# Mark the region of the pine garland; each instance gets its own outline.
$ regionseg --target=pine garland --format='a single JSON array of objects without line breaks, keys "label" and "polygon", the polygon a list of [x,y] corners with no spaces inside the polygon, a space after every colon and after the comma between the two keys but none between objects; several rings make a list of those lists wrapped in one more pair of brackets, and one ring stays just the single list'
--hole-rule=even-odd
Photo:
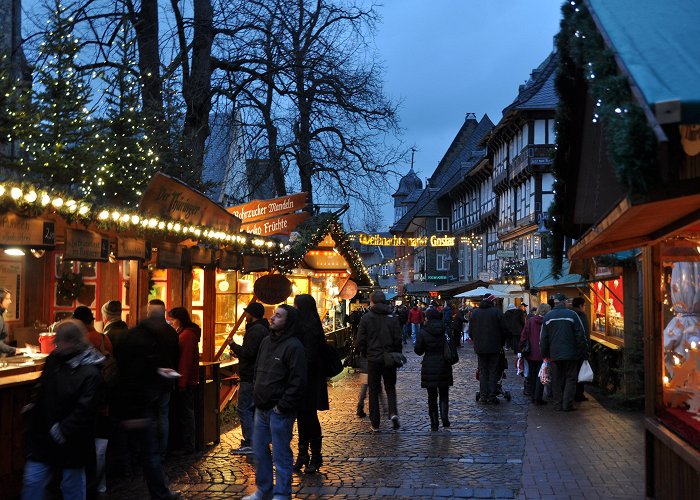
[{"label": "pine garland", "polygon": [[627,77],[620,73],[612,50],[606,46],[587,8],[580,2],[567,2],[562,6],[563,18],[557,44],[561,62],[555,85],[560,98],[556,113],[556,125],[558,148],[553,162],[555,196],[549,211],[552,234],[549,250],[553,261],[553,272],[559,276],[562,266],[565,229],[564,216],[573,205],[574,187],[570,190],[566,181],[567,173],[578,166],[579,158],[574,157],[576,149],[574,145],[580,140],[581,97],[579,91],[583,85],[596,103],[596,110],[592,122],[604,127],[608,154],[618,180],[631,196],[645,195],[652,184],[657,168],[656,139],[643,111],[631,91]]}]

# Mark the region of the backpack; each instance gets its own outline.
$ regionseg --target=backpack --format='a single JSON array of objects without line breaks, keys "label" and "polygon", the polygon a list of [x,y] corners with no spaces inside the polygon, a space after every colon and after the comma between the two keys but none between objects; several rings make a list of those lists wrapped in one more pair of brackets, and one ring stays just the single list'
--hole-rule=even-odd
[{"label": "backpack", "polygon": [[340,356],[336,348],[327,342],[323,341],[320,354],[321,358],[321,363],[323,374],[327,379],[335,376],[342,372],[343,368],[343,364]]},{"label": "backpack", "polygon": [[107,387],[111,388],[115,386],[118,379],[118,368],[116,360],[113,355],[105,350],[104,333],[102,336],[100,347],[100,352],[106,357],[101,367],[101,373],[103,381]]},{"label": "backpack", "polygon": [[459,360],[459,358],[457,350],[450,340],[449,336],[445,333],[444,340],[443,355],[444,359],[448,364],[452,365],[456,364]]}]

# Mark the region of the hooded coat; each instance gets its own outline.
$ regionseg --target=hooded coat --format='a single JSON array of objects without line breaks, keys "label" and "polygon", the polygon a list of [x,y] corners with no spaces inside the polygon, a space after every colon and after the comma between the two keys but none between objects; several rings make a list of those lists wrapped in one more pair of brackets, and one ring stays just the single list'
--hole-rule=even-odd
[{"label": "hooded coat", "polygon": [[386,304],[374,304],[370,307],[370,311],[363,315],[360,321],[356,343],[356,350],[361,354],[366,356],[368,360],[373,362],[384,361],[384,352],[402,352],[402,337],[401,328],[397,316],[393,315],[390,307]]},{"label": "hooded coat", "polygon": [[29,418],[29,431],[27,435],[27,457],[31,460],[52,465],[61,468],[80,468],[86,465],[91,454],[95,452],[94,444],[96,413],[98,401],[98,391],[101,384],[100,366],[105,358],[91,346],[73,355],[60,355],[54,352],[49,355],[39,381],[37,397]]},{"label": "hooded coat", "polygon": [[453,386],[452,366],[444,360],[445,329],[443,321],[436,319],[429,319],[425,326],[418,332],[414,348],[414,352],[419,355],[424,355],[421,365],[421,387],[426,388],[431,388]]},{"label": "hooded coat", "polygon": [[273,331],[262,340],[257,358],[254,385],[254,399],[256,408],[263,410],[268,410],[276,407],[283,414],[295,414],[302,403],[306,387],[307,379],[306,357],[304,347],[299,339],[295,336],[296,316],[292,321],[288,323],[282,331]]},{"label": "hooded coat", "polygon": [[490,300],[482,300],[478,308],[474,309],[471,314],[470,321],[470,336],[473,342],[475,354],[497,354],[501,352],[506,339],[510,334],[504,323],[503,314]]},{"label": "hooded coat", "polygon": [[540,348],[540,335],[543,322],[543,316],[535,315],[527,320],[527,322],[521,333],[520,340],[520,347],[522,348],[526,340],[529,340],[530,346],[530,353],[527,357],[528,360],[537,361],[541,361],[543,359]]},{"label": "hooded coat", "polygon": [[247,323],[245,327],[245,332],[242,345],[237,344],[233,342],[229,345],[238,359],[239,363],[238,368],[241,381],[252,383],[254,379],[255,369],[255,364],[261,343],[264,338],[270,334],[269,323],[267,319],[261,318]]}]

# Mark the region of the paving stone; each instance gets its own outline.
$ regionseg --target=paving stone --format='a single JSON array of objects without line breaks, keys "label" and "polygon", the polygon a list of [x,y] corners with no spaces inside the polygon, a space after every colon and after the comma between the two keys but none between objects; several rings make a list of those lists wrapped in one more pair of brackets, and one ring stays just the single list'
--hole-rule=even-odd
[{"label": "paving stone", "polygon": [[[385,410],[381,422],[381,433],[370,433],[368,418],[359,419],[355,414],[360,377],[352,372],[337,379],[329,389],[330,411],[318,412],[324,435],[324,464],[318,474],[293,474],[294,498],[407,499],[440,497],[455,498],[587,498],[643,498],[643,434],[640,414],[621,413],[607,409],[592,397],[581,405],[581,411],[568,414],[553,411],[549,406],[533,407],[522,393],[522,380],[510,368],[502,386],[512,394],[512,401],[492,406],[481,406],[474,401],[479,382],[474,380],[476,358],[470,346],[460,349],[460,362],[453,367],[455,384],[450,390],[450,429],[430,432],[427,411],[427,392],[420,387],[420,357],[407,351],[408,364],[398,372],[397,392],[401,429],[393,432]],[[168,460],[164,468],[172,489],[182,490],[186,499],[235,499],[255,491],[255,472],[253,456],[230,456],[227,451],[238,446],[241,438],[239,426],[225,429],[220,443],[199,454]],[[140,474],[127,481],[110,482],[109,499],[141,499],[149,496]],[[291,446],[295,452],[297,445],[295,437]],[[514,366],[509,353],[509,365]]]}]

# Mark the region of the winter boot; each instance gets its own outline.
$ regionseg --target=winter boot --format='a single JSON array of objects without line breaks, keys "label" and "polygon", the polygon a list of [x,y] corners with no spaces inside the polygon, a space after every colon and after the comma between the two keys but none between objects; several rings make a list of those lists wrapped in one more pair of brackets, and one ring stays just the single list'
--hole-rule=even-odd
[{"label": "winter boot", "polygon": [[318,472],[320,468],[323,464],[323,460],[321,452],[322,448],[322,437],[310,439],[311,457],[309,462],[305,469],[305,473],[309,474],[313,473]]},{"label": "winter boot", "polygon": [[308,470],[308,465],[310,461],[309,453],[308,452],[309,444],[308,440],[300,437],[298,445],[298,453],[297,458],[293,466],[293,470],[297,471],[301,471],[304,466],[307,466]]},{"label": "winter boot", "polygon": [[449,400],[440,400],[439,405],[439,411],[443,426],[446,428],[450,427],[450,422],[448,418],[448,414]]},{"label": "winter boot", "polygon": [[439,421],[438,411],[436,409],[434,410],[431,409],[429,412],[430,421],[431,425],[431,431],[434,431],[432,432],[438,431],[438,427]]}]

